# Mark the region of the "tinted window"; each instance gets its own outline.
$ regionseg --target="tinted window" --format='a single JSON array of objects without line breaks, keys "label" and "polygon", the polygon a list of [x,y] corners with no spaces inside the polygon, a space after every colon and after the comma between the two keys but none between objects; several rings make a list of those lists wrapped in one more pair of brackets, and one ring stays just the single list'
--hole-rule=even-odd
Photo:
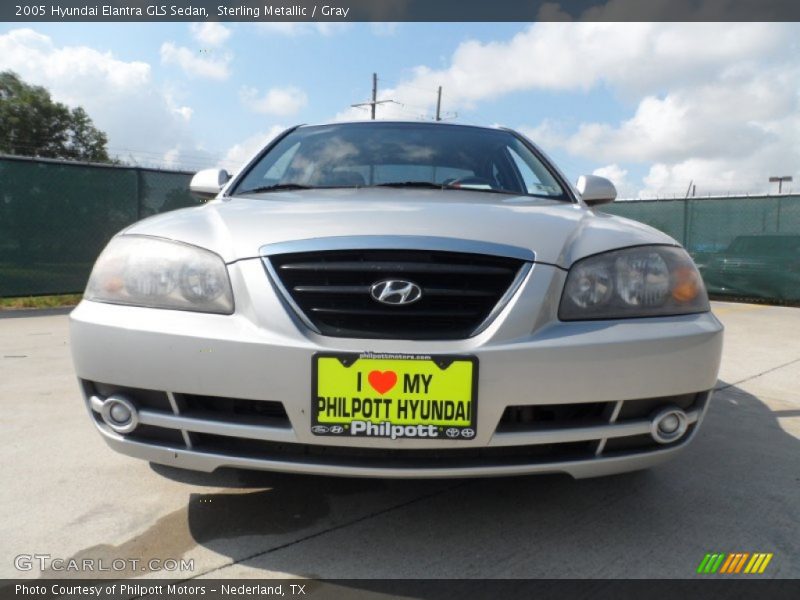
[{"label": "tinted window", "polygon": [[465,189],[490,190],[567,199],[556,179],[540,160],[515,136],[505,131],[462,126],[439,126],[430,124],[378,123],[340,124],[299,128],[282,139],[249,170],[234,192],[239,193],[275,185],[294,184],[313,187],[359,187],[413,182],[453,186]]}]

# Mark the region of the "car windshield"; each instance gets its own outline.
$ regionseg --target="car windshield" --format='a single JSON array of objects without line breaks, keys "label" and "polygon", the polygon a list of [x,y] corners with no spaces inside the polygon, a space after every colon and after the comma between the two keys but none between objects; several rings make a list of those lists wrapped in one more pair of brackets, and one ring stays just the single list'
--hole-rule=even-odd
[{"label": "car windshield", "polygon": [[538,196],[564,200],[568,198],[555,176],[531,150],[518,137],[507,131],[466,126],[405,123],[367,122],[300,127],[284,137],[252,166],[237,185],[234,194],[313,188],[370,187],[381,186],[404,187],[431,187]]}]

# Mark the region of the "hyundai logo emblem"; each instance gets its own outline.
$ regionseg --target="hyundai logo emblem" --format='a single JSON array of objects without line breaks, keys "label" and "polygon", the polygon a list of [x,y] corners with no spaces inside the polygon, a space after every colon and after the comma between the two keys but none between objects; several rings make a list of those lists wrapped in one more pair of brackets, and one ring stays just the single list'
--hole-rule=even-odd
[{"label": "hyundai logo emblem", "polygon": [[422,290],[417,284],[403,280],[385,280],[373,284],[370,289],[370,293],[373,299],[381,303],[389,305],[405,305],[413,303],[421,299],[422,295]]}]

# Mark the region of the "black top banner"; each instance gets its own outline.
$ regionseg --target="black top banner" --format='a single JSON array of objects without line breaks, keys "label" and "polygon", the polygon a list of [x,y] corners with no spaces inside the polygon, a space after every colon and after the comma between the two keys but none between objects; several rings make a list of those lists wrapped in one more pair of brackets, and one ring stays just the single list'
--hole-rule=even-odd
[{"label": "black top banner", "polygon": [[179,21],[270,22],[282,21],[307,22],[502,22],[537,21],[695,21],[800,21],[800,3],[796,0],[426,0],[332,0],[328,3],[311,0],[296,0],[292,2],[272,2],[268,0],[184,0],[174,3],[131,0],[108,0],[97,2],[90,0],[4,0],[0,5],[0,20],[12,22],[140,22]]}]

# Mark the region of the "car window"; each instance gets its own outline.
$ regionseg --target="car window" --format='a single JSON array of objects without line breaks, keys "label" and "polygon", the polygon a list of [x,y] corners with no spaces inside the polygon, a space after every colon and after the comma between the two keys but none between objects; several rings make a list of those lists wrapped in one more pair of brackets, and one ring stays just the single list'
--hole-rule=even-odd
[{"label": "car window", "polygon": [[300,142],[297,142],[280,155],[277,158],[270,168],[266,172],[264,178],[270,180],[279,181],[283,176],[287,168],[300,146]]},{"label": "car window", "polygon": [[296,185],[310,187],[357,187],[411,183],[425,183],[471,189],[543,196],[567,199],[556,178],[537,156],[511,132],[473,127],[406,123],[367,122],[305,127],[298,128],[277,142],[244,176],[236,185],[235,194],[277,185]]},{"label": "car window", "polygon": [[428,165],[350,165],[341,167],[334,167],[333,172],[336,176],[348,171],[359,173],[364,182],[372,181],[376,184],[404,181],[431,181],[435,183],[444,183],[448,181],[475,175],[474,171],[449,167],[440,167]]},{"label": "car window", "polygon": [[547,172],[540,169],[538,174],[534,169],[540,165],[540,163],[530,163],[523,159],[517,151],[513,147],[509,147],[507,150],[510,157],[523,180],[529,194],[549,194],[558,193],[558,188],[553,188],[552,183],[544,183],[539,173],[541,173],[547,181],[550,181]]}]

